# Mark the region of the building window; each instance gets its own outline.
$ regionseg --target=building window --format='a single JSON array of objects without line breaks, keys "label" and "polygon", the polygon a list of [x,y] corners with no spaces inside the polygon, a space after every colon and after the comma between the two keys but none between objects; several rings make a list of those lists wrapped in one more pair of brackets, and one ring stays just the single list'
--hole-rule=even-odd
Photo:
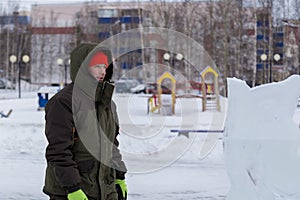
[{"label": "building window", "polygon": [[110,17],[118,17],[118,10],[114,9],[100,9],[98,12],[98,16],[99,18]]}]

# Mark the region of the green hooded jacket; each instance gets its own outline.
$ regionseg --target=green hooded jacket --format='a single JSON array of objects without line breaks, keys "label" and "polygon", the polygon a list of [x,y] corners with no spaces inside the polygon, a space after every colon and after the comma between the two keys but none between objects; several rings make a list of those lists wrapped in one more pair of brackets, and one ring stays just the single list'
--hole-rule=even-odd
[{"label": "green hooded jacket", "polygon": [[[115,179],[125,179],[126,167],[117,146],[118,142],[116,138],[119,132],[118,120],[115,103],[111,100],[114,87],[109,81],[111,79],[113,70],[111,55],[109,50],[99,47],[94,44],[85,43],[80,45],[73,50],[71,54],[71,75],[72,83],[67,86],[51,98],[46,106],[46,125],[45,132],[48,142],[46,153],[47,166],[46,170],[45,183],[43,190],[47,195],[66,195],[81,188],[90,199],[101,200],[117,200],[117,194],[115,190]],[[87,62],[95,51],[102,51],[108,56],[110,65],[106,70],[106,75],[103,82],[99,82],[92,77],[88,72]]]}]

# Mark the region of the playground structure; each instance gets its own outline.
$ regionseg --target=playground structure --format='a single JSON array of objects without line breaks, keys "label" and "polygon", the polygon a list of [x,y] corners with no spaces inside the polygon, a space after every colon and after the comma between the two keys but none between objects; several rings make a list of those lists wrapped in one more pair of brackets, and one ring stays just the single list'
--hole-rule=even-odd
[{"label": "playground structure", "polygon": [[[155,94],[148,99],[148,113],[150,112],[154,113],[156,110],[160,114],[162,108],[166,109],[168,105],[171,106],[171,114],[175,115],[175,108],[176,98],[187,97],[187,95],[180,96],[176,96],[176,80],[174,76],[170,72],[166,71],[164,74],[157,79],[158,93],[157,95]],[[214,110],[221,111],[220,104],[219,90],[218,77],[219,75],[212,67],[208,66],[200,73],[201,81],[201,96],[192,95],[191,97],[202,98],[202,111],[210,110]],[[161,89],[162,82],[166,79],[170,79],[172,84],[171,97],[171,102],[165,101],[162,97],[162,87]]]},{"label": "playground structure", "polygon": [[200,73],[201,78],[201,82],[202,86],[201,89],[202,97],[201,95],[202,101],[202,111],[211,110],[215,110],[220,111],[220,105],[219,90],[218,77],[219,75],[212,67],[208,66]]},{"label": "playground structure", "polygon": [[[149,112],[149,111],[154,112],[157,110],[158,110],[158,114],[159,112],[160,114],[162,109],[167,109],[167,111],[165,111],[168,115],[175,114],[176,93],[176,81],[175,77],[169,72],[167,71],[158,78],[157,83],[158,93],[157,95],[155,94],[148,99],[148,114]],[[171,81],[172,85],[171,94],[171,103],[168,99],[168,98],[163,99],[162,96],[162,86],[161,88],[162,82],[166,79],[172,80]]]}]

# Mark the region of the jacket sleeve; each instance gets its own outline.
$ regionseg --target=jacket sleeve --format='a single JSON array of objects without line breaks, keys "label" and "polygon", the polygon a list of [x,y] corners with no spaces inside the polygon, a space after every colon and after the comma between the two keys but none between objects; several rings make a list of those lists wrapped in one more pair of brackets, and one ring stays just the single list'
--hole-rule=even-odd
[{"label": "jacket sleeve", "polygon": [[[116,136],[114,143],[113,152],[113,162],[115,166],[113,166],[116,170],[116,178],[119,179],[123,180],[125,179],[125,175],[127,171],[126,165],[125,164],[123,160],[122,161],[122,156],[119,149],[118,150],[119,143]],[[117,131],[116,135],[120,132],[118,131]]]},{"label": "jacket sleeve", "polygon": [[47,104],[45,109],[46,113],[45,117],[46,121],[46,128],[45,133],[48,141],[48,145],[46,149],[46,157],[48,165],[53,167],[56,179],[61,186],[65,189],[67,193],[74,191],[78,189],[81,182],[81,180],[77,166],[76,162],[73,160],[72,147],[74,143],[73,129],[74,125],[71,104],[66,98],[61,97],[59,98],[51,99]]},{"label": "jacket sleeve", "polygon": [[118,115],[117,115],[115,103],[113,101],[112,108],[114,115],[116,126],[115,136],[113,149],[112,160],[112,166],[116,171],[116,179],[120,179],[123,180],[125,179],[125,175],[127,171],[126,165],[122,159],[122,156],[118,147],[119,147],[119,140],[118,142],[117,137],[119,134],[119,124]]}]

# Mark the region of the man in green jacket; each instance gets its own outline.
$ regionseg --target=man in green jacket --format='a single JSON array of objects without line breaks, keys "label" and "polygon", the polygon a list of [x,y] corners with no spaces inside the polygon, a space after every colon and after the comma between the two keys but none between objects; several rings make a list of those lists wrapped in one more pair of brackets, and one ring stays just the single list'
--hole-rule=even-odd
[{"label": "man in green jacket", "polygon": [[103,47],[99,47],[95,44],[86,43],[78,46],[71,53],[71,75],[72,83],[68,85],[51,98],[47,104],[45,109],[46,113],[45,116],[46,124],[45,133],[48,141],[48,145],[46,149],[46,155],[47,165],[43,192],[50,196],[50,200],[127,200],[127,187],[125,181],[125,174],[127,170],[120,153],[118,149],[118,142],[116,138],[119,133],[118,116],[117,118],[116,107],[112,100],[113,86],[111,82],[113,67],[111,53],[109,50]]}]

